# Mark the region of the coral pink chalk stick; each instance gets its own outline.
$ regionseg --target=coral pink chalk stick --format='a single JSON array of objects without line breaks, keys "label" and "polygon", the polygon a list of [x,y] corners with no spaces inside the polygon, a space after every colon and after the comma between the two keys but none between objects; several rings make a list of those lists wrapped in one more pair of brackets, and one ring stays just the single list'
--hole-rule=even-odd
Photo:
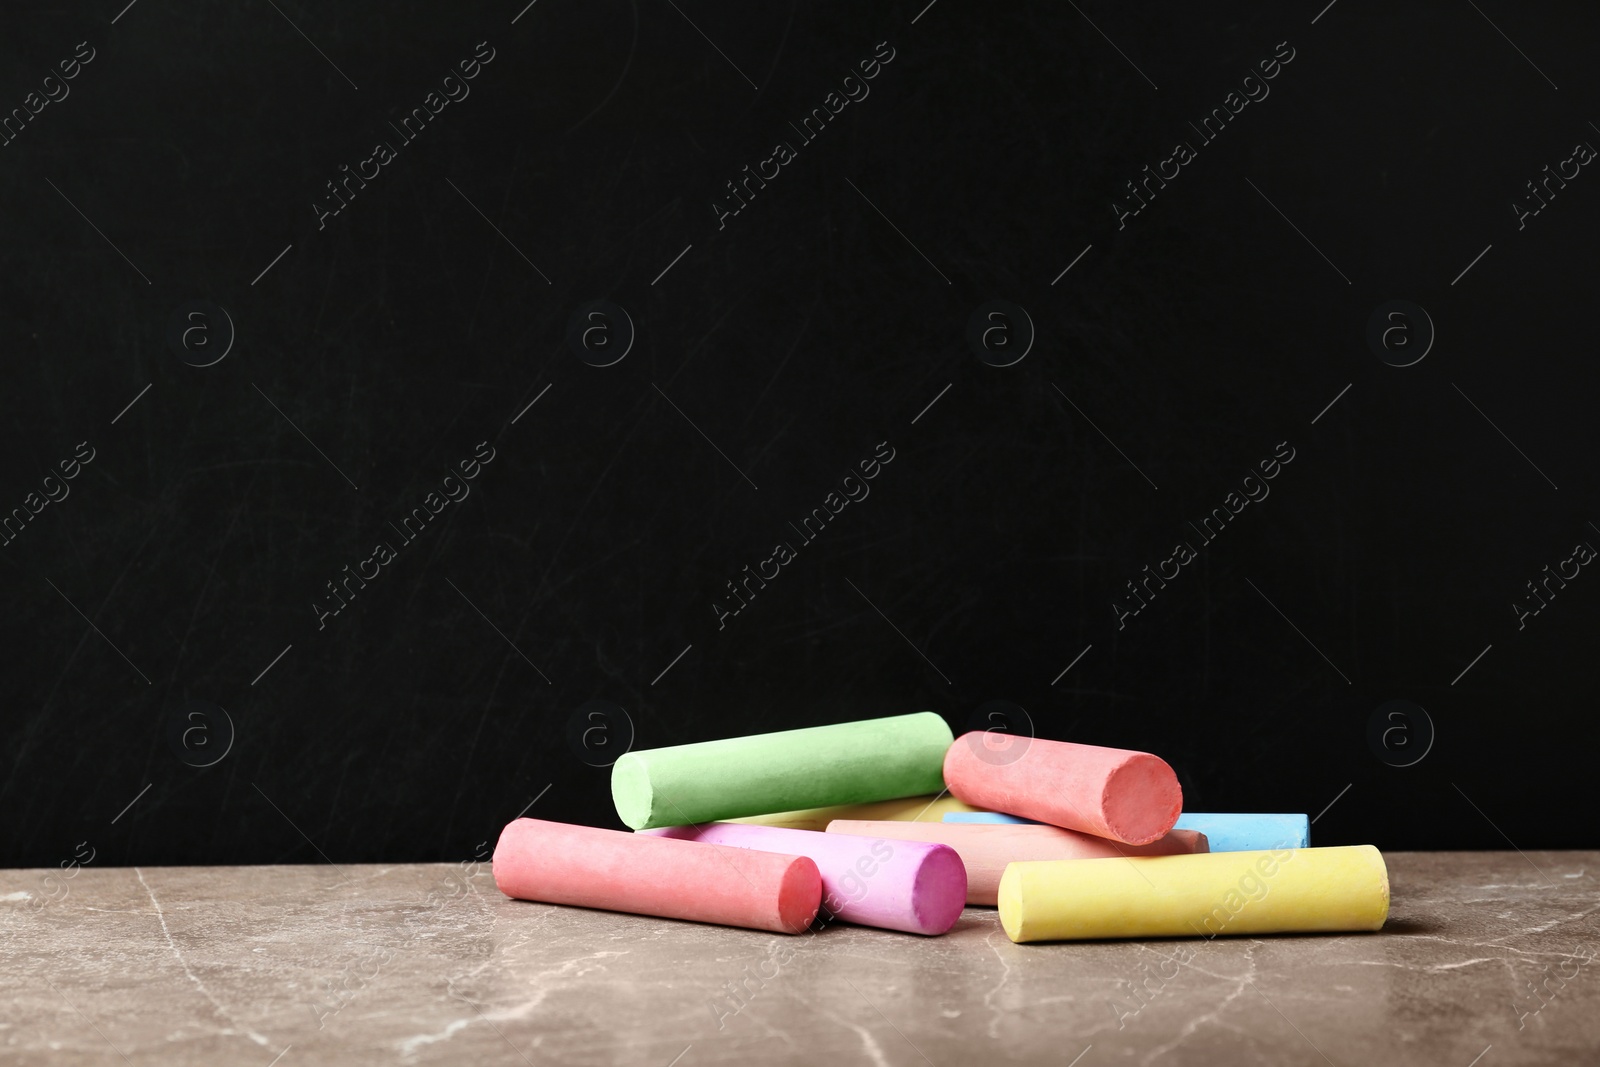
[{"label": "coral pink chalk stick", "polygon": [[712,823],[699,827],[686,826],[638,831],[642,834],[806,856],[815,861],[822,878],[822,913],[852,923],[926,935],[945,934],[958,921],[968,896],[967,871],[956,851],[942,844],[873,833],[864,836],[735,823]]},{"label": "coral pink chalk stick", "polygon": [[520,817],[502,830],[491,866],[498,889],[513,898],[719,924],[793,934],[807,930],[821,904],[821,879],[815,862],[809,858]]},{"label": "coral pink chalk stick", "polygon": [[943,774],[950,792],[965,803],[1131,844],[1149,844],[1171,831],[1182,810],[1182,794],[1176,775],[1165,761],[1149,753],[976,731],[956,739],[945,755]]},{"label": "coral pink chalk stick", "polygon": [[1165,855],[1208,852],[1207,838],[1197,831],[1174,830],[1154,842],[1143,845],[1129,845],[1055,826],[1031,824],[932,823],[836,820],[829,824],[828,833],[946,844],[958,853],[967,871],[967,904],[996,906],[1001,877],[1010,862]]}]

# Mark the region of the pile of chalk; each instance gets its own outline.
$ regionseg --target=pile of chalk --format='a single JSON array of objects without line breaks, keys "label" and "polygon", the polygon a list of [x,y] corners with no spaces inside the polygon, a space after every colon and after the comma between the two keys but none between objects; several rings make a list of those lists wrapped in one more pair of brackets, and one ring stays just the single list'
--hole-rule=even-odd
[{"label": "pile of chalk", "polygon": [[510,898],[794,933],[834,920],[927,936],[950,931],[967,905],[998,907],[1001,925],[1012,941],[1379,930],[1389,911],[1389,882],[1383,858],[1373,845],[1310,848],[1306,815],[1184,813],[1179,780],[1165,760],[1148,753],[983,731],[955,738],[941,716],[925,712],[627,753],[612,768],[612,793],[618,816],[634,833],[527,818],[514,819],[501,833],[492,859],[496,885]]}]

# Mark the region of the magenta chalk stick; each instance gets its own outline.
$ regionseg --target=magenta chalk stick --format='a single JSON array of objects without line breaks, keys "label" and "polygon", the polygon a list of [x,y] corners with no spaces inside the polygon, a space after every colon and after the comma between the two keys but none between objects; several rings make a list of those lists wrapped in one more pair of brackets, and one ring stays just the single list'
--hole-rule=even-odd
[{"label": "magenta chalk stick", "polygon": [[507,897],[796,934],[808,929],[821,904],[821,880],[816,863],[810,858],[519,817],[502,830],[491,863],[496,885]]},{"label": "magenta chalk stick", "polygon": [[1149,844],[1172,830],[1182,808],[1181,786],[1168,763],[1148,753],[1002,734],[973,732],[956,739],[945,755],[943,774],[950,792],[965,803],[1131,844]]},{"label": "magenta chalk stick", "polygon": [[926,935],[944,934],[960,916],[967,899],[967,871],[958,852],[943,844],[872,835],[865,836],[736,823],[712,823],[699,827],[687,826],[638,831],[642,834],[803,856],[815,861],[822,880],[822,913],[852,923]]},{"label": "magenta chalk stick", "polygon": [[943,843],[957,851],[967,873],[967,904],[993,906],[997,903],[1000,881],[1007,865],[1011,862],[1166,855],[1209,851],[1205,834],[1177,829],[1146,845],[1130,845],[1052,825],[1028,824],[922,823],[836,820],[829,825],[828,833]]}]

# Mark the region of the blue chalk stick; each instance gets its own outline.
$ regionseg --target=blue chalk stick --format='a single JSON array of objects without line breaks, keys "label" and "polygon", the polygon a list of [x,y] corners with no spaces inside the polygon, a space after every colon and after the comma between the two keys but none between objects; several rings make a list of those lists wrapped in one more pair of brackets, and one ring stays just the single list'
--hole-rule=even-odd
[{"label": "blue chalk stick", "polygon": [[1211,852],[1223,852],[1309,847],[1310,820],[1306,814],[1238,813],[1199,813],[1183,812],[1174,828],[1200,831],[1206,835]]},{"label": "blue chalk stick", "polygon": [[948,812],[943,815],[943,822],[962,823],[1015,824],[1037,824],[1037,821],[1002,813],[988,812]]},{"label": "blue chalk stick", "polygon": [[[1309,817],[1303,814],[1237,813],[1196,813],[1184,812],[1178,819],[1174,828],[1199,831],[1206,834],[1211,852],[1247,851],[1281,848],[1303,848],[1309,846]],[[1035,821],[1000,813],[976,812],[965,813],[953,812],[944,814],[943,821],[965,823],[1031,823]]]}]

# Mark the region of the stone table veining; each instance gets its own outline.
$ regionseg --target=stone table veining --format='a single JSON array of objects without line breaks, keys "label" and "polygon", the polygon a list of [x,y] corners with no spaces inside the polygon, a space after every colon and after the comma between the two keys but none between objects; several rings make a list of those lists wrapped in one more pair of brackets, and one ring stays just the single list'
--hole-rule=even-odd
[{"label": "stone table veining", "polygon": [[513,901],[498,893],[485,865],[128,868],[0,872],[1,981],[0,1061],[17,1064],[280,1064],[621,1064],[659,1067],[762,1062],[897,1065],[992,1063],[1426,1065],[1600,1064],[1600,937],[1599,852],[1389,854],[1394,902],[1387,927],[1378,934],[1012,945],[992,909],[969,908],[951,934],[934,939],[841,925],[796,937]]}]

